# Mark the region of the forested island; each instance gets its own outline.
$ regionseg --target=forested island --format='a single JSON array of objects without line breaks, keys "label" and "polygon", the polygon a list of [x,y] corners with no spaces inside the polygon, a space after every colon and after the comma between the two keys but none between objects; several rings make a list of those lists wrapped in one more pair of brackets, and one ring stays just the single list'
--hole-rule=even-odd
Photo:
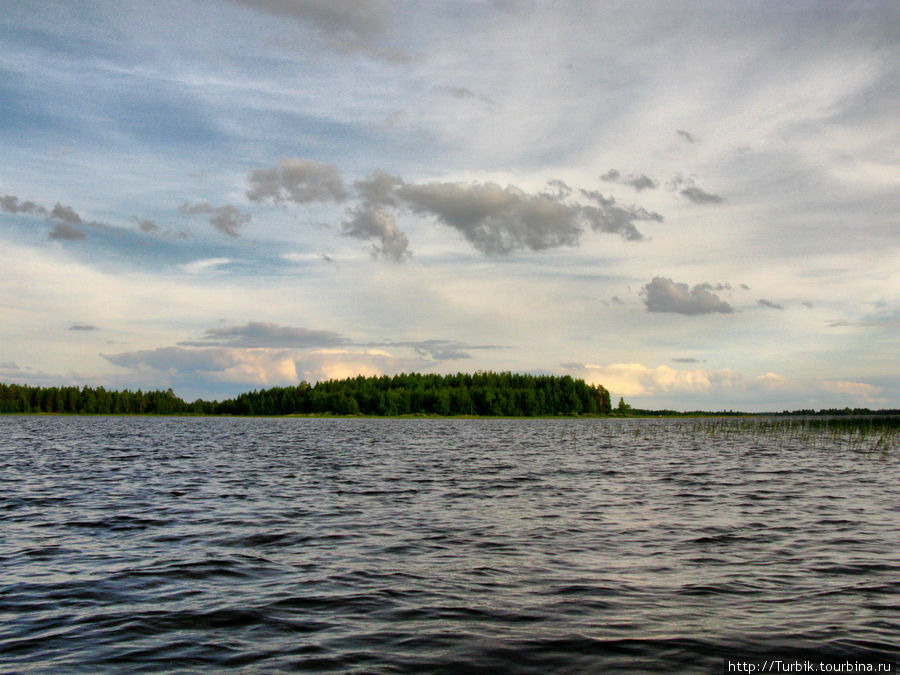
[{"label": "forested island", "polygon": [[[534,375],[488,372],[469,374],[442,375],[410,373],[392,376],[358,377],[255,390],[223,401],[185,401],[171,390],[110,390],[103,387],[71,386],[49,387],[0,383],[0,414],[197,415],[265,415],[462,416],[493,416],[518,417],[608,415],[630,417],[746,416],[752,413],[731,410],[714,412],[700,411],[653,410],[634,408],[620,399],[616,407],[611,406],[609,393],[604,387],[567,376]],[[807,409],[752,414],[756,415],[845,416],[900,415],[900,409],[845,408]]]},{"label": "forested island", "polygon": [[285,415],[359,415],[382,416],[421,415],[450,416],[504,416],[515,417],[601,415],[611,412],[609,392],[603,387],[565,376],[515,374],[508,372],[479,372],[474,374],[441,375],[416,373],[374,377],[359,377],[256,390],[224,401],[184,401],[172,391],[108,390],[102,387],[44,387],[0,384],[0,413],[126,414]]}]

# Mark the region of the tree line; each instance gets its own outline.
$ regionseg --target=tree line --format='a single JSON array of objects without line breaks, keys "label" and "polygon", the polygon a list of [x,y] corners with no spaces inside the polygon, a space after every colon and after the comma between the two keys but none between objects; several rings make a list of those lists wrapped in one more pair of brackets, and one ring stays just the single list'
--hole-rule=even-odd
[{"label": "tree line", "polygon": [[0,413],[58,413],[81,414],[180,414],[212,412],[215,402],[210,403],[199,400],[191,405],[174,394],[173,390],[159,391],[108,390],[103,387],[92,388],[85,386],[44,387],[12,384],[0,384]]},{"label": "tree line", "polygon": [[591,385],[570,376],[531,375],[489,372],[470,374],[441,375],[409,373],[392,376],[350,378],[251,391],[221,402],[198,400],[188,404],[171,391],[118,391],[87,387],[45,387],[0,384],[0,413],[273,415],[315,414],[396,416],[417,414],[448,416],[466,415],[526,417],[533,416],[609,414],[611,408],[609,393],[604,387]]}]

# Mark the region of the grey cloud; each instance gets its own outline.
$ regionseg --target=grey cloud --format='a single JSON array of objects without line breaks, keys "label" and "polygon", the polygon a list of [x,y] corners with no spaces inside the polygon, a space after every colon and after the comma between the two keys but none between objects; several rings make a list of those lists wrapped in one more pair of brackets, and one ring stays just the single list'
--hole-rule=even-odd
[{"label": "grey cloud", "polygon": [[149,234],[158,232],[162,229],[153,221],[148,219],[139,219],[135,217],[133,220],[138,226],[141,231]]},{"label": "grey cloud", "polygon": [[548,181],[548,185],[556,190],[556,194],[550,194],[549,196],[557,200],[561,200],[569,196],[573,189],[565,182],[559,179],[552,179]]},{"label": "grey cloud", "polygon": [[69,206],[65,206],[57,202],[53,208],[46,216],[47,220],[52,221],[56,221],[56,225],[52,229],[48,235],[51,239],[70,240],[82,240],[87,238],[87,235],[82,231],[75,228],[74,226],[87,226],[101,228],[110,228],[106,224],[95,221],[86,221],[76,212]]},{"label": "grey cloud", "polygon": [[383,343],[379,346],[395,347],[399,346],[413,348],[419,355],[436,360],[459,360],[473,358],[467,350],[497,349],[502,347],[495,345],[473,345],[453,340],[432,339],[428,340]]},{"label": "grey cloud", "polygon": [[173,370],[182,373],[193,373],[207,371],[223,370],[233,365],[233,359],[226,353],[218,349],[186,349],[179,347],[168,347],[149,350],[143,350],[114,354],[101,354],[102,357],[114,365],[126,368],[134,368],[149,367],[157,370],[168,371]]},{"label": "grey cloud", "polygon": [[[356,204],[347,210],[348,218],[341,226],[343,234],[363,240],[378,240],[373,249],[376,255],[399,263],[411,255],[407,236],[398,229],[393,209],[403,208],[419,215],[427,215],[456,230],[479,251],[486,254],[506,254],[517,249],[541,250],[564,245],[575,246],[585,229],[619,234],[630,241],[644,239],[634,224],[638,221],[663,221],[661,214],[632,206],[621,206],[598,192],[581,190],[582,195],[596,201],[597,205],[576,203],[570,199],[573,189],[561,179],[547,181],[552,191],[531,194],[511,185],[504,187],[491,183],[438,182],[414,184],[378,169],[369,176],[352,184]],[[254,201],[291,202],[298,203],[330,199],[341,201],[349,197],[336,167],[307,160],[284,160],[276,167],[256,170],[250,174],[251,189],[246,195]]]},{"label": "grey cloud", "polygon": [[6,362],[0,363],[0,369],[9,370],[13,370],[17,371],[21,369],[18,364],[12,361],[8,361]]},{"label": "grey cloud", "polygon": [[95,326],[86,324],[74,323],[69,327],[68,331],[94,331],[99,329]]},{"label": "grey cloud", "polygon": [[637,176],[631,176],[623,182],[632,187],[639,192],[645,189],[656,189],[659,185],[656,181],[645,175],[643,174]]},{"label": "grey cloud", "polygon": [[461,99],[468,98],[474,98],[477,96],[470,89],[463,87],[448,87],[444,90],[449,94],[455,98]]},{"label": "grey cloud", "polygon": [[280,161],[277,166],[257,169],[251,172],[248,178],[251,188],[246,194],[251,201],[258,202],[269,200],[275,203],[292,202],[300,204],[318,201],[343,201],[347,196],[339,170],[333,164],[319,163],[308,159],[289,158]]},{"label": "grey cloud", "polygon": [[69,206],[64,206],[59,203],[56,203],[48,217],[71,225],[83,225],[85,224],[79,215]]},{"label": "grey cloud", "polygon": [[611,300],[614,304],[620,305],[624,305],[625,304],[623,300],[622,300],[617,296],[613,296],[612,295]]},{"label": "grey cloud", "polygon": [[201,340],[179,342],[178,346],[195,347],[212,346],[246,348],[299,348],[332,347],[348,343],[345,337],[331,331],[311,330],[300,327],[282,326],[274,323],[258,322],[251,322],[242,325],[208,329]]},{"label": "grey cloud", "polygon": [[71,241],[82,240],[88,239],[86,233],[73,227],[65,222],[60,222],[55,224],[48,234],[48,238],[56,240],[67,240]]},{"label": "grey cloud", "polygon": [[74,226],[86,226],[108,228],[106,224],[94,221],[85,221],[72,207],[63,205],[58,202],[49,210],[45,207],[32,201],[20,202],[16,196],[5,195],[0,198],[0,211],[14,214],[37,215],[45,216],[48,221],[55,221],[56,225],[50,233],[50,237],[54,239],[84,239],[88,236],[84,232],[74,229]]},{"label": "grey cloud", "polygon": [[781,310],[786,309],[781,305],[766,299],[757,299],[756,302],[761,306],[774,309]]},{"label": "grey cloud", "polygon": [[872,328],[892,331],[895,332],[900,329],[900,311],[884,312],[877,314],[870,315],[859,321],[840,320],[829,323],[828,327],[849,327]]},{"label": "grey cloud", "polygon": [[480,95],[466,87],[452,86],[442,87],[439,90],[454,98],[459,100],[474,99],[486,104],[489,108],[496,109],[500,106],[490,97],[484,95]]},{"label": "grey cloud", "polygon": [[811,302],[805,301],[800,303],[804,308],[811,309],[813,308],[813,304]]},{"label": "grey cloud", "polygon": [[230,205],[215,207],[208,203],[189,204],[185,203],[180,208],[181,212],[187,214],[209,214],[209,222],[214,228],[231,237],[240,237],[238,229],[251,221],[251,216],[240,211],[237,207]]},{"label": "grey cloud", "polygon": [[68,206],[63,206],[57,202],[52,211],[48,211],[46,207],[31,201],[20,202],[18,197],[11,195],[3,195],[0,199],[0,211],[17,215],[46,216],[47,220],[56,220],[57,222],[47,235],[51,239],[56,239],[62,241],[75,241],[87,239],[87,235],[72,225],[85,225],[77,213]]},{"label": "grey cloud", "polygon": [[621,175],[619,171],[615,169],[610,169],[607,173],[600,176],[601,180],[609,182],[616,182],[620,179]]},{"label": "grey cloud", "polygon": [[731,290],[732,288],[730,284],[726,283],[718,283],[714,285],[709,283],[698,284],[696,287],[705,290],[710,291],[714,291]]},{"label": "grey cloud", "polygon": [[720,203],[724,201],[724,198],[716,194],[707,192],[697,187],[692,186],[684,188],[680,192],[680,194],[688,199],[692,202],[700,204],[705,203]]},{"label": "grey cloud", "polygon": [[695,143],[695,137],[687,131],[678,129],[676,133],[689,143]]},{"label": "grey cloud", "polygon": [[689,357],[680,358],[672,358],[672,361],[678,363],[698,363],[701,361],[697,359]]},{"label": "grey cloud", "polygon": [[597,191],[581,190],[582,194],[596,201],[600,207],[581,207],[582,216],[586,217],[593,230],[616,233],[629,240],[638,241],[644,238],[634,225],[634,221],[651,221],[662,222],[663,218],[659,213],[651,212],[639,207],[628,207],[618,206],[612,197],[607,198]]},{"label": "grey cloud", "polygon": [[739,284],[739,287],[744,290],[750,290],[750,288],[747,284],[743,283]]},{"label": "grey cloud", "polygon": [[394,215],[384,209],[359,207],[349,210],[350,219],[342,224],[342,230],[345,235],[364,240],[373,239],[379,240],[380,244],[373,245],[373,254],[398,263],[410,258],[409,242],[407,236],[397,228]]},{"label": "grey cloud", "polygon": [[733,309],[728,303],[723,301],[714,293],[710,290],[711,286],[707,284],[699,284],[690,289],[686,283],[677,283],[670,279],[659,277],[655,277],[652,281],[644,286],[641,291],[644,302],[649,312],[668,312],[692,315],[711,313],[732,313]]},{"label": "grey cloud", "polygon": [[44,215],[48,214],[48,210],[44,207],[31,201],[20,202],[16,196],[8,195],[0,196],[0,211],[13,214]]},{"label": "grey cloud", "polygon": [[417,185],[405,184],[396,191],[399,197],[416,213],[434,215],[442,222],[460,232],[477,249],[487,254],[505,254],[520,248],[540,250],[556,246],[577,244],[581,231],[576,222],[579,209],[562,203],[545,195],[530,195],[512,185],[503,188],[493,183],[430,183]]},{"label": "grey cloud", "polygon": [[353,185],[360,199],[369,207],[378,206],[396,206],[398,202],[395,192],[396,188],[403,184],[402,179],[381,170],[377,170],[366,179],[355,181]]},{"label": "grey cloud", "polygon": [[593,230],[619,234],[629,240],[641,240],[643,236],[634,225],[634,221],[647,220],[661,221],[663,216],[639,208],[617,206],[613,198],[607,198],[598,192],[580,190],[583,195],[595,200],[599,206],[563,203],[570,187],[561,181],[550,181],[560,194],[529,194],[514,186],[501,187],[494,183],[447,183],[405,184],[396,189],[396,195],[415,213],[432,215],[461,233],[478,250],[487,254],[505,254],[517,249],[541,250],[564,245],[576,246],[586,224]]},{"label": "grey cloud", "polygon": [[679,173],[671,178],[667,183],[667,188],[674,191],[679,190],[681,195],[694,203],[703,204],[720,203],[724,201],[724,198],[717,194],[711,193],[697,186],[693,178],[686,178]]},{"label": "grey cloud", "polygon": [[386,32],[389,5],[379,0],[342,0],[338,3],[331,0],[234,0],[239,3],[293,19],[310,28],[321,45],[336,52],[346,54],[361,53],[372,57],[394,62],[403,62],[409,59],[402,51],[382,45],[381,41]]},{"label": "grey cloud", "polygon": [[[159,237],[167,237],[173,239],[185,240],[191,237],[187,231],[176,231],[168,229],[164,230],[154,221],[149,219],[141,219],[136,217],[132,217],[132,221],[136,223],[141,231],[146,234]],[[181,212],[185,212],[183,204]]]},{"label": "grey cloud", "polygon": [[600,176],[601,180],[608,182],[614,182],[630,186],[639,192],[648,189],[655,189],[659,186],[658,182],[644,174],[636,175],[632,174],[624,178],[621,173],[616,169],[612,169],[606,173]]}]

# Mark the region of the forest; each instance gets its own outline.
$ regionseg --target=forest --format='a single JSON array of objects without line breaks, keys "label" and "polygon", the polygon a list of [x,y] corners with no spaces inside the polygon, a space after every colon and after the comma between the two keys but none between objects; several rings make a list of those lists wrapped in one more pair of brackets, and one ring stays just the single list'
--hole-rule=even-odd
[{"label": "forest", "polygon": [[609,414],[611,408],[607,389],[567,376],[532,375],[503,372],[480,372],[473,374],[440,375],[415,373],[375,377],[364,376],[251,391],[221,402],[197,400],[188,404],[172,391],[108,390],[102,387],[44,387],[0,384],[0,413],[129,414],[283,415],[298,414],[394,416],[404,415],[472,416],[503,416],[518,417]]}]

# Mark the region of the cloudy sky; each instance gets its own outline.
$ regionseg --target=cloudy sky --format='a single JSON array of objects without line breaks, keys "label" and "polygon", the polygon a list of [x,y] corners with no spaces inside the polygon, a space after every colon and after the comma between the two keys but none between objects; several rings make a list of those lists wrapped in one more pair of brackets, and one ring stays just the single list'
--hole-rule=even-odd
[{"label": "cloudy sky", "polygon": [[184,398],[220,398],[254,388],[362,374],[491,370],[568,374],[607,386],[614,398],[645,407],[764,410],[855,406],[900,407],[900,8],[896,2],[792,1],[637,2],[290,0],[27,2],[0,0],[0,382],[173,388]]}]

